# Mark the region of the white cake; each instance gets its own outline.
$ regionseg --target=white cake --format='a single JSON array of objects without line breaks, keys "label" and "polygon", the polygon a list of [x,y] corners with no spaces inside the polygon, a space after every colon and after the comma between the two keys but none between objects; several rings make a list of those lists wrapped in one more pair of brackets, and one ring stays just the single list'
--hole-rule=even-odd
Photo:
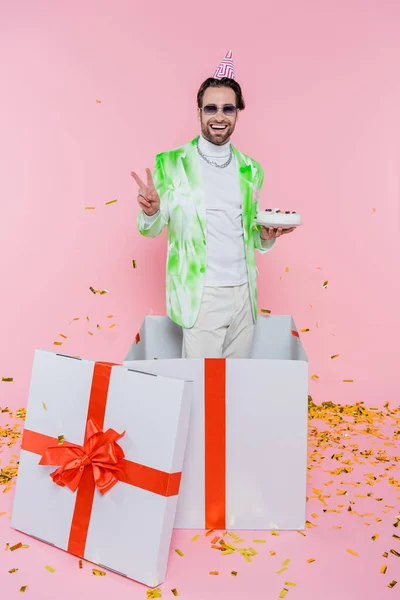
[{"label": "white cake", "polygon": [[296,227],[302,224],[301,217],[298,213],[294,212],[287,211],[283,211],[279,209],[267,209],[263,211],[259,211],[255,220],[256,223],[268,227],[272,227],[276,228],[280,227],[285,228]]}]

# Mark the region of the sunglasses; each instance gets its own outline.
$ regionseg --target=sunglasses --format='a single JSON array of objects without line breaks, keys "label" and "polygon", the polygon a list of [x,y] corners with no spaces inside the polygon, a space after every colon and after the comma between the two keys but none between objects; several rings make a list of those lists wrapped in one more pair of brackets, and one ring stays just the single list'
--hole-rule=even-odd
[{"label": "sunglasses", "polygon": [[[225,105],[224,104],[221,108],[223,112],[224,115],[229,116],[233,116],[235,115],[237,111],[237,107],[233,105],[229,104]],[[215,115],[218,111],[218,106],[214,104],[208,104],[201,109],[204,113],[206,115]]]}]

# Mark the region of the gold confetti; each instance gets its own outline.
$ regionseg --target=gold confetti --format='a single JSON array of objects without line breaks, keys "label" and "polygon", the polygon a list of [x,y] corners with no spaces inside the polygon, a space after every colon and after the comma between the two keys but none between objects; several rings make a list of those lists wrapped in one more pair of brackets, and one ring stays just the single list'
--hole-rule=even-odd
[{"label": "gold confetti", "polygon": [[272,537],[273,536],[279,536],[279,533],[277,531],[273,530],[271,532]]},{"label": "gold confetti", "polygon": [[22,586],[19,591],[21,592],[25,592],[28,586],[26,585],[24,586]]},{"label": "gold confetti", "polygon": [[308,328],[305,328],[301,329],[301,332],[308,332],[311,330]]},{"label": "gold confetti", "polygon": [[108,294],[109,292],[109,290],[107,289],[102,290],[100,291],[100,295]]},{"label": "gold confetti", "polygon": [[115,199],[110,201],[109,201],[104,204],[107,206],[113,204],[117,202],[117,199]]},{"label": "gold confetti", "polygon": [[381,575],[382,574],[386,574],[387,569],[387,565],[383,564],[380,570]]},{"label": "gold confetti", "polygon": [[2,377],[2,382],[13,382],[13,377]]},{"label": "gold confetti", "polygon": [[216,544],[219,540],[220,539],[219,536],[217,536],[213,538],[210,543],[212,544]]},{"label": "gold confetti", "polygon": [[281,568],[281,569],[277,571],[277,574],[280,574],[287,570],[287,567],[285,567]]},{"label": "gold confetti", "polygon": [[98,576],[105,576],[106,574],[106,572],[96,569],[92,569],[92,571],[93,575]]},{"label": "gold confetti", "polygon": [[79,568],[82,569],[83,567],[83,562],[80,558],[79,563]]},{"label": "gold confetti", "polygon": [[376,208],[374,208],[372,210],[374,214],[376,212]]},{"label": "gold confetti", "polygon": [[63,343],[59,341],[55,341],[54,343],[53,341],[53,345],[60,346],[62,346]]},{"label": "gold confetti", "polygon": [[85,210],[95,210],[96,207],[94,206],[89,206],[85,207]]},{"label": "gold confetti", "polygon": [[310,563],[315,562],[315,559],[314,558],[310,558],[305,562]]},{"label": "gold confetti", "polygon": [[59,334],[60,336],[61,337],[65,339],[67,339],[67,336],[63,335],[64,334]]},{"label": "gold confetti", "polygon": [[283,564],[284,567],[287,567],[290,562],[290,559],[286,559]]},{"label": "gold confetti", "polygon": [[151,590],[147,590],[146,593],[148,599],[155,599],[160,598],[162,597],[162,593],[160,588],[158,588]]},{"label": "gold confetti", "polygon": [[101,102],[101,100],[97,99],[96,98],[96,103],[100,104]]},{"label": "gold confetti", "polygon": [[97,329],[100,330],[101,330],[101,326],[99,325],[97,325]]},{"label": "gold confetti", "polygon": [[334,354],[336,355],[332,355],[331,358],[331,359],[335,359],[335,358],[339,357],[339,354]]},{"label": "gold confetti", "polygon": [[376,541],[377,538],[378,540],[379,534],[375,534],[370,538],[374,541]]},{"label": "gold confetti", "polygon": [[136,269],[136,260],[132,260],[132,264],[134,269]]},{"label": "gold confetti", "polygon": [[219,572],[217,571],[210,571],[209,574],[212,575],[219,575]]},{"label": "gold confetti", "polygon": [[18,571],[18,568],[13,568],[8,571],[10,574],[14,573]]},{"label": "gold confetti", "polygon": [[295,587],[297,584],[293,582],[287,581],[285,581],[285,585],[288,586]]},{"label": "gold confetti", "polygon": [[357,553],[354,551],[348,548],[347,547],[346,551],[354,556],[357,556],[355,557],[359,556],[358,553]]},{"label": "gold confetti", "polygon": [[326,289],[328,285],[328,281],[327,280],[325,281],[324,282],[322,287],[325,289]]},{"label": "gold confetti", "polygon": [[233,576],[237,576],[238,572],[236,571],[231,571],[231,575]]},{"label": "gold confetti", "polygon": [[116,327],[116,324],[113,324],[109,326],[110,329]]},{"label": "gold confetti", "polygon": [[252,543],[266,543],[266,540],[264,539],[257,539],[252,541],[254,542]]},{"label": "gold confetti", "polygon": [[65,435],[61,435],[57,437],[58,441],[58,445],[60,445],[64,444],[65,439],[64,436]]},{"label": "gold confetti", "polygon": [[199,540],[200,534],[197,534],[190,540],[193,542],[195,542],[198,538]]},{"label": "gold confetti", "polygon": [[56,570],[52,567],[48,565],[44,568],[47,570],[52,573],[56,572],[54,571]]},{"label": "gold confetti", "polygon": [[393,580],[388,584],[388,586],[391,590],[397,583],[397,581]]},{"label": "gold confetti", "polygon": [[175,596],[179,596],[178,590],[175,588],[173,589],[171,589],[172,594]]},{"label": "gold confetti", "polygon": [[397,557],[400,557],[400,553],[393,549],[391,549],[390,552],[391,553]]},{"label": "gold confetti", "polygon": [[113,315],[108,315],[107,318],[109,319],[113,318]]},{"label": "gold confetti", "polygon": [[46,412],[47,410],[47,406],[43,401],[42,403],[43,408]]},{"label": "gold confetti", "polygon": [[272,311],[268,309],[261,309],[261,313],[267,314],[271,314]]},{"label": "gold confetti", "polygon": [[283,588],[279,595],[279,598],[285,598],[285,597],[289,590],[287,588]]},{"label": "gold confetti", "polygon": [[90,331],[88,331],[88,333],[89,335],[94,336],[94,334]]},{"label": "gold confetti", "polygon": [[184,555],[184,554],[181,550],[177,549],[175,549],[175,551],[179,556],[183,557]]},{"label": "gold confetti", "polygon": [[312,381],[313,380],[319,380],[320,378],[318,375],[314,374],[311,376]]},{"label": "gold confetti", "polygon": [[285,270],[285,272],[289,272],[289,267],[286,267]]}]

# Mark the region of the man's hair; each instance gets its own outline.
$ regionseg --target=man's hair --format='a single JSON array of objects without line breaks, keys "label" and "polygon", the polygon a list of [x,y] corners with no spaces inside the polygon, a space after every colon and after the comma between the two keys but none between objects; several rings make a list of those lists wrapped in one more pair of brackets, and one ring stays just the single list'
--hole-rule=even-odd
[{"label": "man's hair", "polygon": [[198,108],[202,108],[203,97],[206,89],[210,87],[228,87],[232,89],[235,93],[236,97],[236,105],[239,110],[245,110],[245,104],[241,88],[238,82],[233,79],[225,77],[219,79],[211,77],[203,82],[200,87],[197,94],[197,102]]}]

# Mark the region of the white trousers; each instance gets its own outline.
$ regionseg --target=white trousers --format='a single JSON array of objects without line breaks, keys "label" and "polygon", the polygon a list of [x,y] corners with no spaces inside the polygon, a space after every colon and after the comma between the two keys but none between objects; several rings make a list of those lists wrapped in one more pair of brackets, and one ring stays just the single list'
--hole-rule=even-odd
[{"label": "white trousers", "polygon": [[183,328],[183,339],[182,358],[248,358],[251,349],[255,326],[253,318],[248,283],[239,286],[229,287],[220,287],[204,286],[202,300],[197,320],[192,328]]}]

